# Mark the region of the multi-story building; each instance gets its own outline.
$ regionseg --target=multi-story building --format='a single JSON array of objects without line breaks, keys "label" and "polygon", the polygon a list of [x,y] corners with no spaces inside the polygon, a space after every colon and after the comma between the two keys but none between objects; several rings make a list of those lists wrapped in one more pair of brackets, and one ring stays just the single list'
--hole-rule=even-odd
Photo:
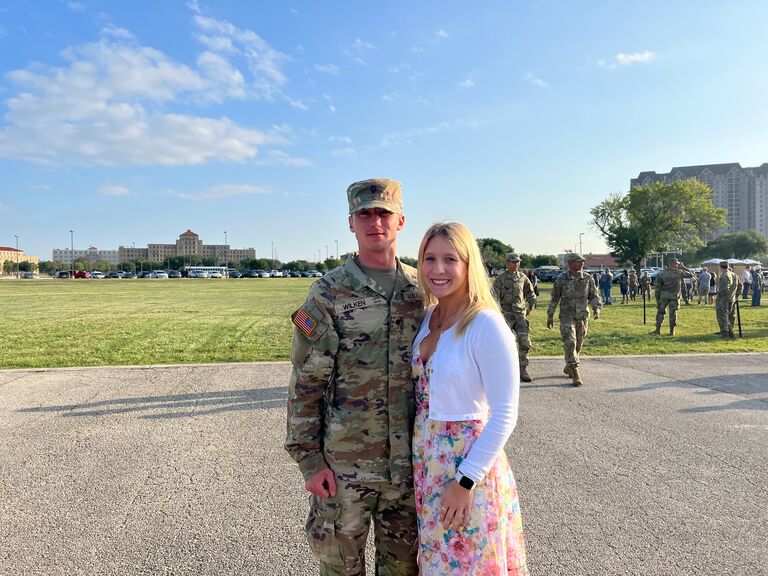
[{"label": "multi-story building", "polygon": [[657,182],[666,183],[688,179],[696,179],[708,185],[713,190],[713,203],[715,207],[727,209],[727,225],[714,236],[740,231],[757,230],[768,237],[768,162],[754,168],[744,168],[738,163],[726,163],[672,168],[669,173],[659,174],[654,171],[641,172],[637,178],[631,179],[630,186],[649,184]]},{"label": "multi-story building", "polygon": [[118,257],[120,262],[136,260],[146,260],[160,262],[170,257],[178,257],[199,256],[203,258],[212,258],[221,263],[227,263],[238,262],[245,259],[255,259],[255,248],[233,249],[228,245],[205,245],[196,233],[189,230],[181,234],[174,244],[150,244],[145,248],[140,248],[120,246],[118,250]]},{"label": "multi-story building", "polygon": [[[17,248],[0,246],[0,274],[5,273],[15,273],[16,269],[16,263],[29,262],[39,267],[39,257],[24,254],[23,250],[17,250]],[[3,270],[4,263],[8,261],[13,263],[12,270]]]},{"label": "multi-story building", "polygon": [[93,264],[99,261],[104,261],[114,265],[119,265],[118,250],[101,250],[92,246],[85,250],[70,250],[69,248],[61,249],[53,249],[52,254],[52,260],[69,266],[73,263],[79,261],[84,261]]}]

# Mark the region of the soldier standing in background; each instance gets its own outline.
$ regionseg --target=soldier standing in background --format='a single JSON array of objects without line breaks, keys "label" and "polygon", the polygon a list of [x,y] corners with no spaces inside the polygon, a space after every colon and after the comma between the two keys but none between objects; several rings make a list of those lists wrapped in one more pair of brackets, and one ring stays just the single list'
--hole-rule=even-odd
[{"label": "soldier standing in background", "polygon": [[639,290],[639,282],[636,270],[631,268],[629,271],[629,296],[631,301],[635,301],[637,294]]},{"label": "soldier standing in background", "polygon": [[286,449],[298,463],[310,495],[310,515],[305,527],[310,546],[320,561],[322,576],[364,576],[365,545],[372,519],[376,536],[376,574],[417,576],[416,553],[417,530],[411,459],[411,441],[415,406],[410,371],[411,345],[423,317],[423,304],[416,285],[416,270],[402,264],[396,256],[396,236],[404,225],[400,183],[385,179],[372,179],[354,183],[348,187],[349,225],[357,240],[359,252],[314,283],[303,306],[293,314],[292,373],[289,386]]},{"label": "soldier standing in background", "polygon": [[683,288],[683,278],[688,277],[693,277],[694,273],[675,258],[670,258],[668,264],[668,268],[659,273],[656,278],[655,296],[657,303],[656,329],[651,333],[659,335],[662,322],[663,322],[666,308],[669,307],[669,330],[670,335],[675,335],[675,328],[677,324],[677,314],[680,304],[681,289]]},{"label": "soldier standing in background", "polygon": [[752,296],[751,307],[760,306],[761,302],[761,296],[764,289],[765,282],[761,270],[759,266],[754,266],[752,269]]},{"label": "soldier standing in background", "polygon": [[645,295],[646,300],[650,300],[651,294],[651,290],[650,290],[652,282],[647,270],[646,270],[640,278],[639,280],[641,293]]},{"label": "soldier standing in background", "polygon": [[698,280],[698,298],[697,305],[701,304],[702,296],[704,297],[704,303],[706,307],[709,297],[709,287],[710,283],[711,275],[708,269],[704,267],[699,275]]},{"label": "soldier standing in background", "polygon": [[743,286],[742,299],[747,299],[752,282],[751,265],[746,265],[741,278]]},{"label": "soldier standing in background", "polygon": [[718,278],[718,289],[716,303],[716,317],[720,330],[716,333],[724,338],[734,338],[735,336],[733,329],[735,323],[736,309],[736,301],[739,297],[742,287],[742,282],[738,275],[729,269],[729,265],[726,260],[722,260],[719,264],[721,272]]},{"label": "soldier standing in background", "polygon": [[578,371],[579,361],[579,354],[587,334],[589,313],[588,306],[592,307],[595,321],[600,318],[601,303],[594,281],[590,275],[582,271],[584,258],[574,253],[570,253],[565,256],[568,270],[558,276],[553,286],[551,300],[547,315],[547,328],[551,329],[554,325],[554,313],[559,303],[561,312],[559,316],[561,339],[563,340],[566,365],[563,372],[571,377],[575,386],[581,386],[583,382]]},{"label": "soldier standing in background", "polygon": [[529,278],[523,273],[519,271],[520,259],[516,253],[508,253],[506,257],[506,265],[507,269],[496,278],[493,284],[493,291],[499,303],[505,319],[510,328],[516,336],[519,355],[520,375],[520,380],[524,382],[532,382],[532,378],[527,371],[528,359],[528,354],[531,348],[531,343],[528,317],[536,305],[536,297],[533,286]]}]

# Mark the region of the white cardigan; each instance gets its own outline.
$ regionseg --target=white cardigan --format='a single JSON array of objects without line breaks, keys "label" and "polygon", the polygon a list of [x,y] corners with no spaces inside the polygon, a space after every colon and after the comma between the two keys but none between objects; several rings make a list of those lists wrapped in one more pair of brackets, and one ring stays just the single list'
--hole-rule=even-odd
[{"label": "white cardigan", "polygon": [[[487,309],[478,313],[461,336],[455,338],[455,325],[442,333],[429,363],[432,369],[429,385],[429,418],[440,421],[487,420],[486,425],[459,468],[460,472],[476,482],[481,482],[504,447],[516,424],[518,411],[519,387],[519,363],[516,339],[500,313]],[[428,309],[413,345],[415,354],[420,343],[429,333],[429,321],[434,310],[433,306]]]}]

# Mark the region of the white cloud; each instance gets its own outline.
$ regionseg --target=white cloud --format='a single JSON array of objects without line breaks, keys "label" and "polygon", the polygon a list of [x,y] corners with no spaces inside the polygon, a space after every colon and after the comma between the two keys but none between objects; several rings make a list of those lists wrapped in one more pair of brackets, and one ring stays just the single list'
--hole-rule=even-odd
[{"label": "white cloud", "polygon": [[466,79],[457,84],[461,87],[466,88],[471,88],[475,86],[475,83],[470,79]]},{"label": "white cloud", "polygon": [[4,203],[0,202],[0,213],[3,213],[7,211],[7,208]]},{"label": "white cloud", "polygon": [[277,164],[292,167],[301,167],[312,166],[313,164],[310,160],[302,158],[293,157],[281,150],[269,150],[267,161],[262,162],[262,164]]},{"label": "white cloud", "polygon": [[356,38],[351,47],[355,50],[360,52],[374,49],[375,47],[374,45],[368,42],[364,41],[359,38]]},{"label": "white cloud", "polygon": [[354,58],[354,61],[359,64],[363,66],[368,66],[368,63],[362,58],[358,56]]},{"label": "white cloud", "polygon": [[644,52],[632,53],[618,53],[615,57],[613,61],[607,63],[604,59],[597,62],[598,66],[602,68],[613,69],[619,66],[627,66],[638,63],[650,63],[658,58],[658,54],[654,52],[645,50]]},{"label": "white cloud", "polygon": [[450,36],[449,35],[445,30],[441,29],[436,33],[437,38],[446,39]]},{"label": "white cloud", "polygon": [[330,105],[329,108],[329,112],[333,114],[334,113],[336,113],[337,109],[334,105]]},{"label": "white cloud", "polygon": [[657,56],[654,52],[646,51],[641,53],[635,53],[627,54],[621,53],[617,54],[616,58],[617,64],[624,66],[636,63],[647,63],[656,59]]},{"label": "white cloud", "polygon": [[529,72],[525,78],[531,85],[539,87],[549,87],[548,83]]},{"label": "white cloud", "polygon": [[212,187],[202,192],[196,193],[185,193],[172,190],[165,191],[167,195],[190,201],[214,200],[233,197],[259,195],[269,194],[269,191],[259,186],[226,184]]},{"label": "white cloud", "polygon": [[[213,118],[172,112],[173,105],[219,103],[229,99],[272,99],[276,95],[296,109],[308,110],[303,103],[284,94],[281,88],[287,80],[279,65],[288,58],[274,50],[254,32],[240,29],[228,23],[201,16],[196,1],[187,5],[196,13],[194,21],[206,40],[200,40],[209,49],[201,52],[192,66],[174,60],[159,50],[139,45],[130,32],[113,26],[102,28],[100,42],[67,47],[61,54],[64,62],[60,67],[35,63],[6,75],[17,90],[5,103],[7,110],[0,128],[0,157],[11,157],[44,164],[104,165],[190,165],[216,160],[240,161],[255,158],[261,146],[286,144],[286,140],[279,135],[242,126],[225,117]],[[238,56],[245,64],[246,75],[233,61]]]},{"label": "white cloud", "polygon": [[337,75],[339,72],[339,67],[333,64],[325,65],[314,64],[314,68],[316,71],[333,75]]},{"label": "white cloud", "polygon": [[332,136],[328,138],[329,143],[330,142],[338,142],[346,144],[352,144],[353,141],[352,138],[345,136],[340,137],[336,136]]},{"label": "white cloud", "polygon": [[103,185],[99,191],[99,194],[105,196],[127,196],[131,194],[130,190],[127,187],[114,185]]},{"label": "white cloud", "polygon": [[68,9],[74,12],[81,12],[85,10],[85,5],[79,2],[67,2],[67,5],[66,3]]},{"label": "white cloud", "polygon": [[36,184],[25,185],[24,187],[26,190],[35,191],[50,191],[51,189],[50,185]]},{"label": "white cloud", "polygon": [[407,131],[387,133],[379,141],[379,147],[387,147],[394,144],[410,144],[415,139],[423,136],[447,132],[452,132],[464,128],[477,128],[480,124],[476,121],[460,118],[450,121],[444,121],[434,125],[422,128],[415,128]]}]

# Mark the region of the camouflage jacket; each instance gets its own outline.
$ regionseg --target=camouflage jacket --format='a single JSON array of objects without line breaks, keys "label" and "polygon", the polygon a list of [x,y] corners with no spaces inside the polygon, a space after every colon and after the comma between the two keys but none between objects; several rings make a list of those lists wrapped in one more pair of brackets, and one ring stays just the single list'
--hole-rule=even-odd
[{"label": "camouflage jacket", "polygon": [[655,292],[656,300],[662,297],[669,298],[678,298],[684,278],[686,277],[691,278],[695,277],[694,273],[688,270],[682,270],[667,268],[659,273],[656,277]]},{"label": "camouflage jacket", "polygon": [[639,281],[641,286],[644,288],[650,287],[652,283],[650,276],[644,275],[640,277]]},{"label": "camouflage jacket", "polygon": [[536,303],[536,296],[531,282],[529,278],[519,270],[513,273],[506,270],[495,279],[493,286],[493,290],[498,300],[503,313],[505,314],[518,313],[524,313],[528,310],[532,310]]},{"label": "camouflage jacket", "polygon": [[575,273],[566,271],[558,276],[553,286],[550,303],[547,314],[549,320],[554,317],[555,309],[560,305],[560,318],[584,319],[589,316],[588,306],[598,311],[602,305],[601,299],[598,295],[593,278],[588,274],[582,271]]},{"label": "camouflage jacket", "polygon": [[636,290],[640,286],[638,277],[636,273],[634,273],[630,272],[629,277],[629,283],[630,289],[632,289]]},{"label": "camouflage jacket", "polygon": [[399,263],[392,297],[389,303],[383,288],[361,270],[351,255],[344,264],[331,271],[312,285],[304,305],[292,315],[294,326],[292,353],[293,368],[289,386],[286,449],[298,463],[305,480],[329,466],[341,479],[366,482],[391,481],[397,485],[412,482],[411,441],[415,408],[413,386],[410,377],[411,346],[424,313],[422,300],[417,288],[415,269]]},{"label": "camouflage jacket", "polygon": [[736,274],[730,270],[725,270],[719,275],[717,285],[718,289],[717,294],[717,300],[725,300],[729,302],[734,302],[739,296],[743,287],[742,279]]}]

